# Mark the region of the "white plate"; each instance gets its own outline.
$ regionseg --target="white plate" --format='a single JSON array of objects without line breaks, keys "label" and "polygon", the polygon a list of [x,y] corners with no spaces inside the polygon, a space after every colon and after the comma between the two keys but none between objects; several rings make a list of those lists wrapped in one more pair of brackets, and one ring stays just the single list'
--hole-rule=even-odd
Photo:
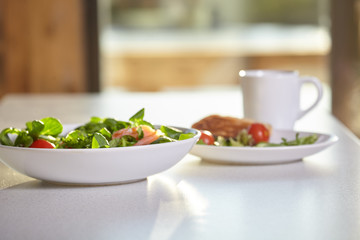
[{"label": "white plate", "polygon": [[283,163],[298,160],[321,151],[335,143],[338,139],[338,137],[334,135],[306,132],[296,132],[289,130],[273,130],[270,142],[275,143],[281,143],[281,138],[285,138],[290,141],[295,139],[296,133],[300,133],[300,137],[317,134],[319,137],[316,143],[309,145],[292,146],[272,147],[235,147],[219,146],[195,145],[192,149],[190,153],[200,157],[204,160],[219,163],[253,164],[268,164]]},{"label": "white plate", "polygon": [[[26,148],[6,146],[0,144],[0,158],[6,165],[23,174],[41,180],[65,184],[90,185],[102,185],[126,183],[142,180],[151,175],[164,171],[178,163],[190,150],[199,138],[200,134],[197,130],[177,127],[177,128],[187,132],[191,132],[196,134],[194,138],[174,142],[150,145],[114,148],[88,149],[52,149]],[[75,125],[64,125],[65,132]]]}]

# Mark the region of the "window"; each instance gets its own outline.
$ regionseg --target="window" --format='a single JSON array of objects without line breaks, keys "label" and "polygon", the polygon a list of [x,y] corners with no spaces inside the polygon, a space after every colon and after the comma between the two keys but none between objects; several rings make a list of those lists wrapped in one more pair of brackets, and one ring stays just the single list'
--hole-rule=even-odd
[{"label": "window", "polygon": [[330,47],[330,43],[327,25],[327,1],[297,0],[276,0],[272,1],[262,0],[247,1],[242,0],[109,0],[100,2],[102,69],[103,87],[120,87],[129,90],[149,91],[160,90],[170,87],[181,87],[203,85],[237,84],[239,70],[246,68],[268,68],[297,69],[303,74],[309,74],[317,76],[325,81],[328,79],[326,58]]}]

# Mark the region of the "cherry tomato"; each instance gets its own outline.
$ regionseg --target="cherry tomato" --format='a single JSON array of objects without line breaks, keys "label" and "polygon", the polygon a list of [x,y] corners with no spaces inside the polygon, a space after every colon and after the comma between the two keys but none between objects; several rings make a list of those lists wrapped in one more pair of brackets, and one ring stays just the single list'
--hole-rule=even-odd
[{"label": "cherry tomato", "polygon": [[31,144],[30,148],[55,148],[55,145],[52,143],[43,139],[39,139],[37,140],[36,140]]},{"label": "cherry tomato", "polygon": [[259,123],[255,123],[251,124],[248,130],[248,134],[252,135],[253,139],[254,139],[255,143],[256,144],[260,142],[267,142],[269,141],[270,133],[269,131],[263,124]]},{"label": "cherry tomato", "polygon": [[214,145],[215,139],[211,132],[204,130],[199,131],[201,132],[201,137],[200,135],[199,142],[201,139],[203,143],[207,145]]}]

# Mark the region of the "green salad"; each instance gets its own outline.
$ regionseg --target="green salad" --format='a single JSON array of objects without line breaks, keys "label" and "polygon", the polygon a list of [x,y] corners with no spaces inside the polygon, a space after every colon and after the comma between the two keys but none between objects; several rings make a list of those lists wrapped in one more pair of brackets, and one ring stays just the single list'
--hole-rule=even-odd
[{"label": "green salad", "polygon": [[197,144],[208,145],[220,146],[241,147],[249,146],[254,147],[268,147],[291,146],[295,146],[313,144],[318,140],[318,135],[316,134],[300,137],[299,133],[295,133],[295,137],[293,140],[289,140],[282,138],[280,143],[273,143],[269,142],[270,138],[270,131],[264,124],[258,123],[252,123],[248,129],[243,129],[237,133],[236,137],[214,136],[210,131],[206,130],[200,130],[201,134]]},{"label": "green salad", "polygon": [[285,138],[281,138],[282,141],[279,143],[274,143],[262,141],[258,143],[254,142],[253,136],[250,134],[245,130],[244,130],[240,132],[236,138],[225,138],[220,136],[216,138],[215,143],[215,145],[220,146],[239,146],[243,147],[244,146],[267,147],[293,146],[306,145],[315,143],[318,139],[318,135],[317,134],[313,134],[308,136],[300,137],[298,132],[295,134],[295,138],[293,140],[289,140]]},{"label": "green salad", "polygon": [[0,143],[3,145],[21,147],[70,149],[77,148],[103,148],[122,147],[164,143],[177,141],[192,138],[196,134],[189,132],[184,132],[176,128],[163,125],[156,129],[151,123],[144,120],[144,107],[126,121],[122,121],[111,118],[106,118],[92,117],[90,121],[63,135],[63,126],[58,119],[51,117],[44,118],[40,120],[27,121],[25,129],[11,128],[13,127],[3,129],[0,134]]}]

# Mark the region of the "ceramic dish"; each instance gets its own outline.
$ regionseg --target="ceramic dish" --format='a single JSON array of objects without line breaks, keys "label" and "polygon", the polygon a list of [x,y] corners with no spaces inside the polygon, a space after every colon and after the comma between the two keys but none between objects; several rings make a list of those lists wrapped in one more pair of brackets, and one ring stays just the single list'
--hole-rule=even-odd
[{"label": "ceramic dish", "polygon": [[318,134],[319,137],[316,143],[309,145],[274,147],[233,147],[219,146],[195,145],[192,149],[190,153],[200,157],[204,160],[219,163],[251,164],[269,164],[282,163],[299,160],[323,150],[335,143],[338,139],[338,137],[334,135],[307,132],[295,132],[291,130],[273,130],[270,142],[277,143],[281,143],[281,138],[285,138],[288,140],[294,140],[296,133],[299,133],[301,137],[313,134]]},{"label": "ceramic dish", "polygon": [[[53,149],[23,148],[0,145],[0,160],[13,169],[21,173],[30,177],[51,182],[66,184],[95,185],[102,185],[128,183],[145,179],[150,176],[168,169],[180,161],[190,150],[199,138],[200,134],[197,130],[175,127],[184,131],[197,134],[192,138],[175,142],[150,145],[114,148],[82,149]],[[64,129],[69,129],[69,126],[64,125]]]}]

